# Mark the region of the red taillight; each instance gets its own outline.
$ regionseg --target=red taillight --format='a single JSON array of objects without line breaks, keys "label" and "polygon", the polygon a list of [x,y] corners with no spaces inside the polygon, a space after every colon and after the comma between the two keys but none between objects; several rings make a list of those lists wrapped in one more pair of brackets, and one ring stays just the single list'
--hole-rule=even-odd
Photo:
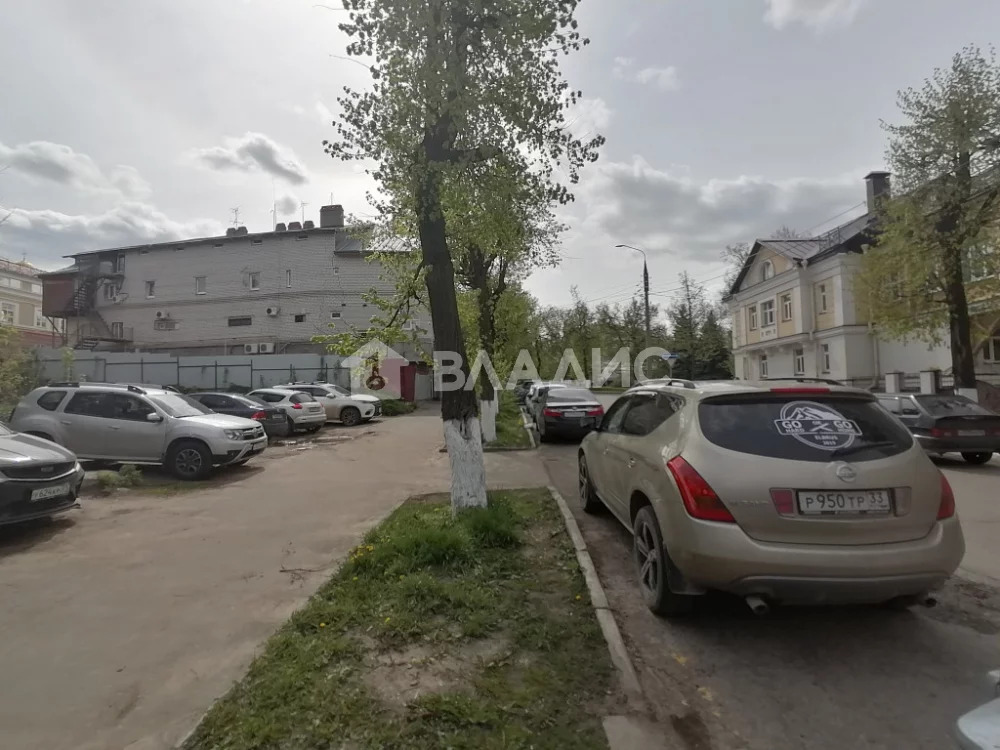
[{"label": "red taillight", "polygon": [[940,485],[941,495],[939,508],[937,516],[938,520],[948,519],[955,515],[956,509],[954,494],[949,482],[942,472],[940,475]]},{"label": "red taillight", "polygon": [[776,511],[781,515],[787,516],[795,514],[794,492],[789,489],[771,489],[770,492]]},{"label": "red taillight", "polygon": [[261,420],[265,420],[267,417],[266,413],[262,411],[258,411],[249,417],[254,420],[260,421]]},{"label": "red taillight", "polygon": [[936,427],[931,429],[931,435],[938,438],[947,437],[956,437],[956,432],[955,430],[939,428]]},{"label": "red taillight", "polygon": [[667,462],[667,467],[673,476],[678,488],[685,507],[690,516],[697,519],[721,522],[735,522],[734,518],[711,487],[697,471],[681,457],[677,456]]},{"label": "red taillight", "polygon": [[543,408],[543,416],[554,417],[561,416],[561,412],[551,408]]},{"label": "red taillight", "polygon": [[587,416],[603,416],[604,412],[603,407],[598,406],[598,407],[590,409],[586,412]]},{"label": "red taillight", "polygon": [[297,410],[302,410],[303,408],[302,404],[298,403],[296,403],[291,405],[291,408]]},{"label": "red taillight", "polygon": [[830,393],[830,389],[825,387],[776,387],[769,390],[773,393],[792,394],[823,394]]}]

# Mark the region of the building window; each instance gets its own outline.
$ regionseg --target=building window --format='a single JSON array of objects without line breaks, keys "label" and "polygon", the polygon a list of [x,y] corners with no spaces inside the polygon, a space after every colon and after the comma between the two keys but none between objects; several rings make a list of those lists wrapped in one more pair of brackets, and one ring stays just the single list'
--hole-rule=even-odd
[{"label": "building window", "polygon": [[24,291],[31,292],[33,286],[31,282],[23,279],[20,283],[21,290]]},{"label": "building window", "polygon": [[766,281],[774,276],[774,268],[773,264],[769,259],[762,264],[761,269],[761,281]]},{"label": "building window", "polygon": [[40,309],[40,308],[35,307],[35,328],[46,328],[46,321]]},{"label": "building window", "polygon": [[983,359],[987,362],[1000,362],[1000,331],[995,331],[993,336],[987,340],[983,347]]},{"label": "building window", "polygon": [[195,277],[195,292],[199,295],[203,295],[207,293],[207,277],[203,276]]},{"label": "building window", "polygon": [[342,317],[342,313],[339,311],[335,311],[331,312],[331,318],[334,319],[339,319]]},{"label": "building window", "polygon": [[758,327],[758,321],[757,306],[753,305],[749,307],[749,330],[756,330]]},{"label": "building window", "polygon": [[791,294],[784,294],[781,298],[782,321],[786,322],[792,320],[792,298]]},{"label": "building window", "polygon": [[258,238],[259,239],[252,239],[251,242],[252,245],[261,245],[263,244],[263,240]]},{"label": "building window", "polygon": [[260,290],[260,272],[249,272],[249,285],[251,290]]},{"label": "building window", "polygon": [[164,318],[154,320],[154,330],[167,331],[171,331],[176,329],[176,321],[172,319]]},{"label": "building window", "polygon": [[124,327],[123,322],[112,322],[110,325],[111,335],[114,340],[119,340],[119,341],[124,339]]},{"label": "building window", "polygon": [[805,374],[805,369],[804,350],[800,348],[794,350],[794,375],[800,376]]},{"label": "building window", "polygon": [[292,286],[292,269],[287,269],[285,275],[286,287],[291,288]]},{"label": "building window", "polygon": [[828,373],[831,371],[831,367],[830,344],[822,344],[820,348],[821,357],[822,373]]},{"label": "building window", "polygon": [[149,299],[155,298],[155,280],[149,280],[145,282],[145,290],[146,298]]},{"label": "building window", "polygon": [[759,358],[759,376],[763,379],[768,377],[768,363],[766,354],[761,354]]},{"label": "building window", "polygon": [[115,272],[121,274],[125,273],[125,254],[120,254],[116,256]]},{"label": "building window", "polygon": [[252,325],[252,316],[241,316],[239,317],[232,317],[228,318],[228,327],[243,327]]},{"label": "building window", "polygon": [[4,302],[5,303],[0,303],[0,323],[11,325],[15,323],[17,308],[16,304]]},{"label": "building window", "polygon": [[773,300],[768,300],[760,303],[761,327],[769,327],[775,325],[775,304]]},{"label": "building window", "polygon": [[828,311],[828,305],[827,286],[825,282],[817,286],[817,299],[818,309],[820,313],[824,313]]},{"label": "building window", "polygon": [[297,323],[301,323],[305,322],[306,318],[306,314],[298,314],[294,315],[294,322]]}]

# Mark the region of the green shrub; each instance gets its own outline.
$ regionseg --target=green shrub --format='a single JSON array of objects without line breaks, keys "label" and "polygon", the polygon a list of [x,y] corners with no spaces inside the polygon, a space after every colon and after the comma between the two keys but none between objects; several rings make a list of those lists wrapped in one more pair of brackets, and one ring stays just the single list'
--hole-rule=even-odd
[{"label": "green shrub", "polygon": [[119,471],[102,471],[98,473],[97,478],[98,486],[101,491],[106,494],[120,488],[129,488],[139,486],[142,482],[142,472],[136,465],[123,465]]},{"label": "green shrub", "polygon": [[476,546],[483,548],[510,548],[520,546],[521,542],[516,516],[508,503],[501,500],[493,500],[487,508],[473,508],[462,512],[458,517],[459,522],[467,529]]},{"label": "green shrub", "polygon": [[411,413],[418,407],[415,403],[399,399],[393,399],[391,400],[383,400],[382,405],[383,415],[388,416],[396,416]]}]

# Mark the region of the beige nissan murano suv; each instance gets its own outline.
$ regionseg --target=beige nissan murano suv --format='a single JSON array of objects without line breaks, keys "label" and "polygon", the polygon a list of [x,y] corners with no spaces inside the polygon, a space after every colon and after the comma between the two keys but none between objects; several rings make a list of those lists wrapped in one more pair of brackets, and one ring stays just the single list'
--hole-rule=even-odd
[{"label": "beige nissan murano suv", "polygon": [[905,605],[923,600],[955,571],[964,555],[964,541],[950,484],[905,428],[867,392],[828,383],[791,381],[699,383],[675,380],[638,386],[624,393],[608,410],[598,429],[583,440],[579,453],[579,487],[584,510],[594,512],[604,505],[633,533],[633,552],[641,594],[652,611],[667,616],[689,613],[698,595],[716,589],[742,596],[756,613],[765,613],[771,603],[829,604],[891,601]]}]

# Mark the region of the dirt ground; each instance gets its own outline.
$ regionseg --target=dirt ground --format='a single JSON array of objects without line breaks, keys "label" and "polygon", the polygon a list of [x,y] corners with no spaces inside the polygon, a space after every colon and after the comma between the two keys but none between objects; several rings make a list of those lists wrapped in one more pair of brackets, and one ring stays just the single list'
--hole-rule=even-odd
[{"label": "dirt ground", "polygon": [[[284,446],[243,468],[227,471],[209,488],[168,496],[129,493],[81,498],[82,510],[53,522],[0,530],[0,584],[4,605],[0,613],[0,747],[21,750],[159,749],[172,747],[192,728],[209,705],[243,674],[258,647],[328,576],[361,536],[408,496],[448,489],[447,455],[437,452],[442,443],[440,418],[430,409],[360,427],[353,439]],[[534,458],[523,453],[489,454],[486,466],[491,487],[503,488],[545,485],[547,478]]]}]

